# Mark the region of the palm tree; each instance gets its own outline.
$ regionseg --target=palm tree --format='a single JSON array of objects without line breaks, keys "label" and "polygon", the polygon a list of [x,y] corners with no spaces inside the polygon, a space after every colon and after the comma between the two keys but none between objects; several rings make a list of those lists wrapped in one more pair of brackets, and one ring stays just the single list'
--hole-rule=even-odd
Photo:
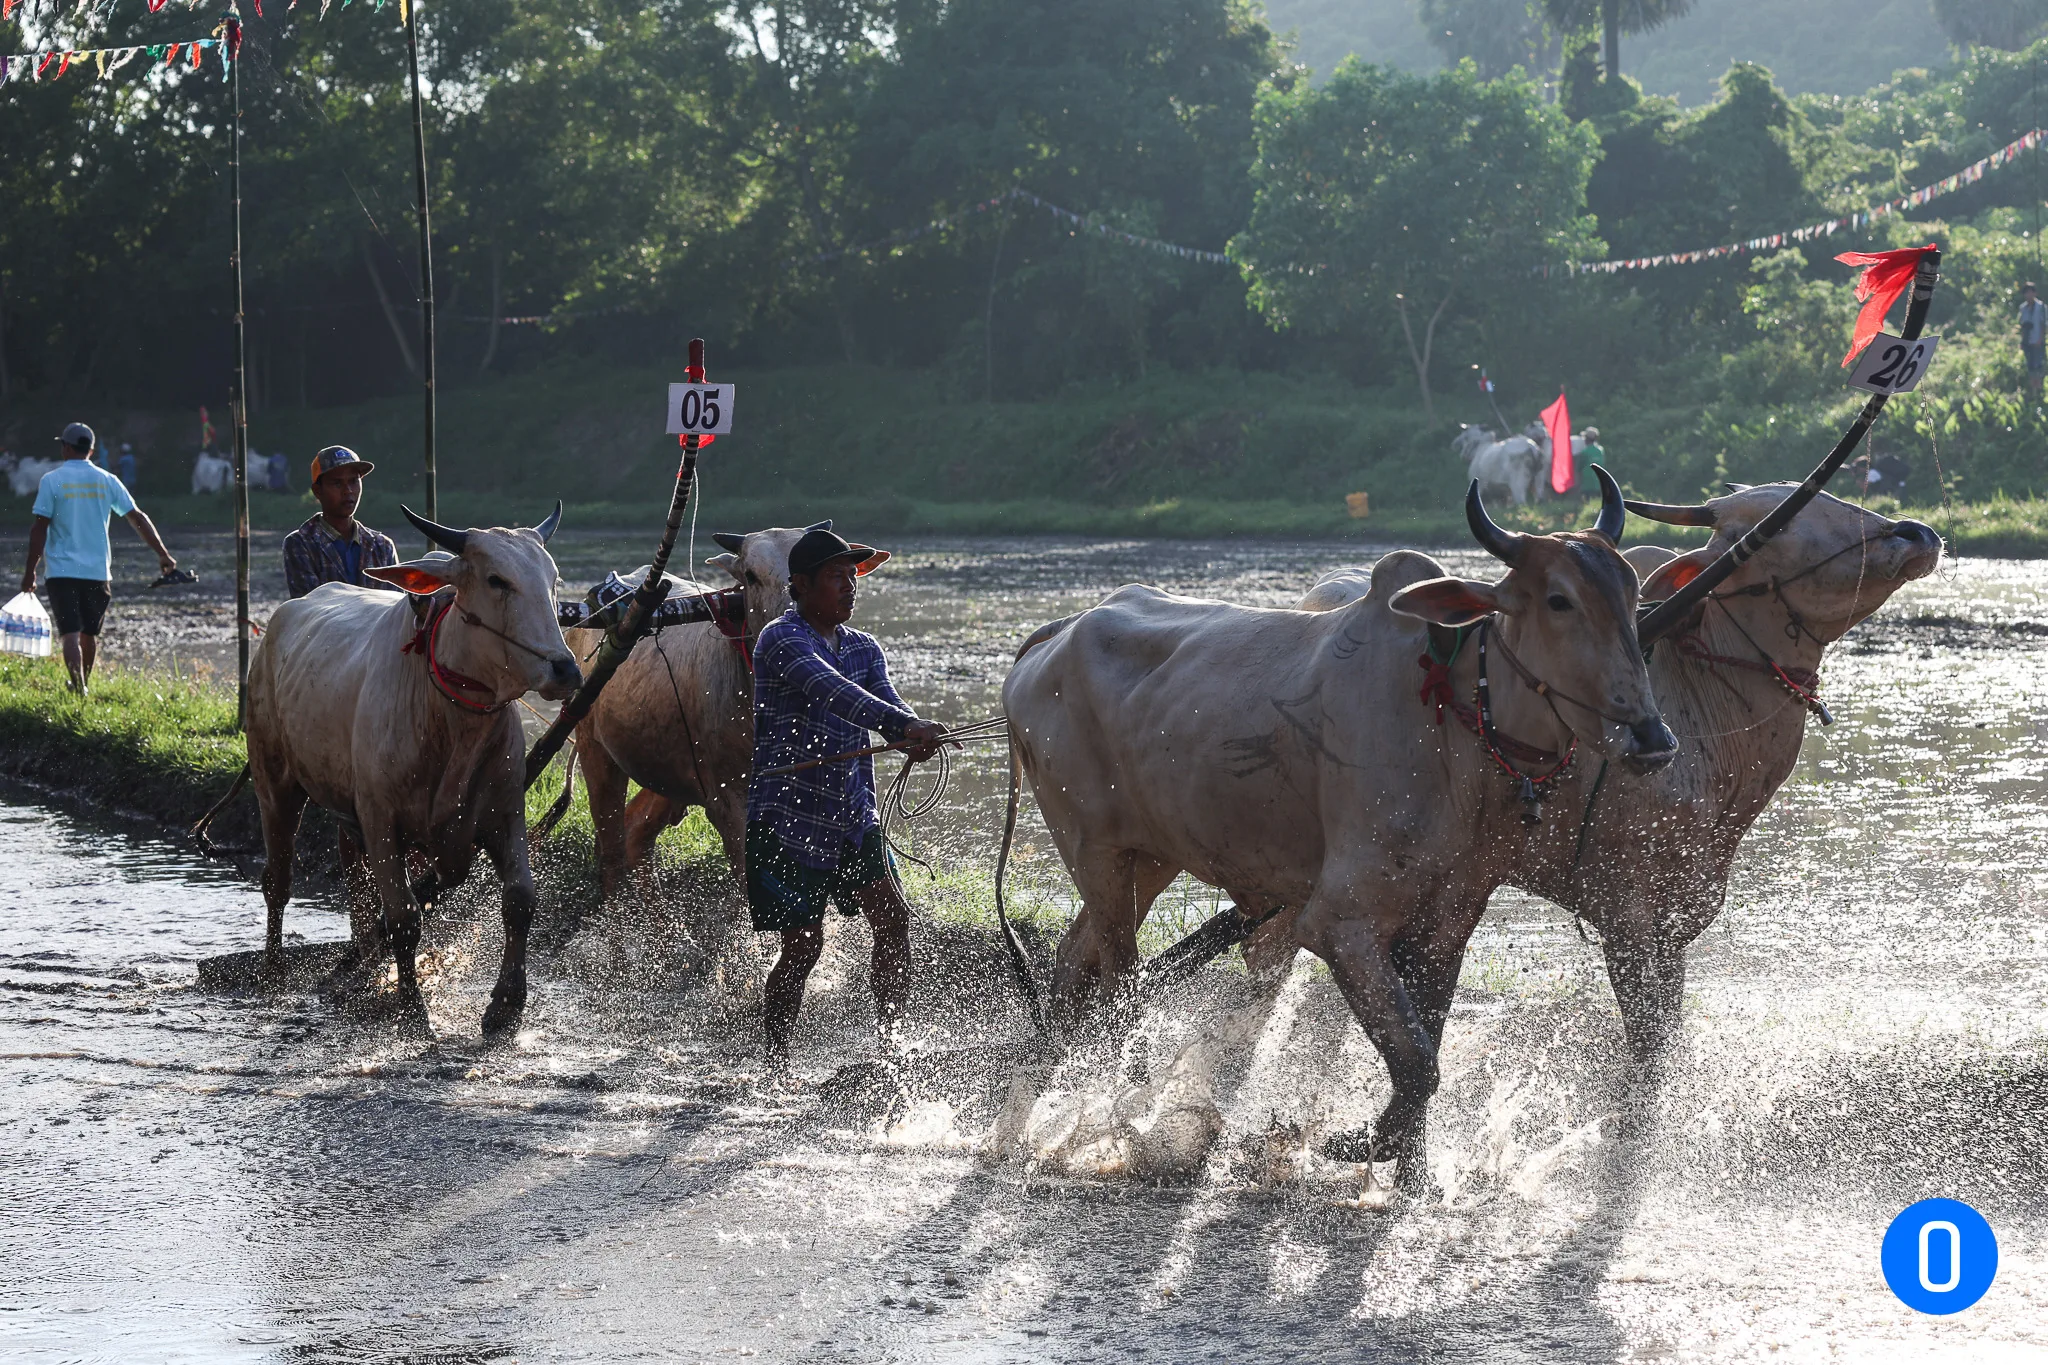
[{"label": "palm tree", "polygon": [[1653,30],[1688,13],[1694,0],[1543,0],[1549,21],[1563,33],[1576,32],[1599,24],[1604,35],[1604,78],[1611,81],[1619,77],[1619,39],[1622,32],[1639,33]]}]

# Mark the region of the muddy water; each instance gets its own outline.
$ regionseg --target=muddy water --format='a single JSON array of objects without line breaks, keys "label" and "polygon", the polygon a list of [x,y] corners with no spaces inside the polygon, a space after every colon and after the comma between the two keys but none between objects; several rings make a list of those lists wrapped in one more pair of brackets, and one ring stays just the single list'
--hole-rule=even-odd
[{"label": "muddy water", "polygon": [[[537,963],[535,999],[517,1046],[485,1052],[474,1039],[497,947],[487,898],[466,898],[433,930],[432,1045],[299,992],[273,998],[197,991],[197,962],[259,941],[255,890],[165,844],[9,795],[0,836],[0,1355],[31,1360],[1595,1360],[2043,1360],[2048,1354],[2048,773],[2041,756],[2048,576],[2032,565],[1969,561],[1903,593],[1829,658],[1825,689],[1840,723],[1810,737],[1798,771],[1748,842],[1726,914],[1695,946],[1683,1054],[1651,1128],[1625,1128],[1618,1024],[1595,951],[1541,903],[1503,894],[1474,943],[1451,1026],[1430,1154],[1441,1197],[1404,1203],[1301,1151],[1319,1130],[1358,1124],[1384,1099],[1383,1070],[1321,975],[1302,964],[1270,1005],[1224,970],[1141,1024],[1130,1043],[1036,1070],[984,935],[935,923],[920,929],[924,1053],[890,1076],[839,1069],[869,1058],[861,929],[835,923],[791,1081],[763,1078],[753,1060],[756,947],[718,931],[731,906],[703,887],[604,914]],[[889,645],[906,694],[946,720],[988,715],[1006,654],[1022,631],[1134,577],[1243,601],[1284,602],[1335,555],[1321,548],[1020,542],[991,548],[915,544],[874,581],[862,617]],[[1968,1199],[1993,1222],[2003,1259],[1990,1295],[1956,1319],[1918,1318],[1892,1298],[1877,1274],[1877,1239],[1897,1209],[1928,1194]],[[964,762],[927,846],[964,866],[986,858],[996,791],[986,759]],[[565,578],[633,561],[625,542],[563,547]],[[294,935],[340,937],[335,906],[294,906]],[[162,642],[218,648],[136,613]]]}]

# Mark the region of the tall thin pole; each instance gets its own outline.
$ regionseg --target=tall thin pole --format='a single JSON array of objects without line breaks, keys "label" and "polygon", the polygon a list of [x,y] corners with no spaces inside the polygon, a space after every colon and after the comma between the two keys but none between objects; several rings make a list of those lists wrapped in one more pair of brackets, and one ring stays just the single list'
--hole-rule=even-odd
[{"label": "tall thin pole", "polygon": [[411,0],[406,30],[412,105],[412,120],[416,152],[417,208],[420,244],[420,271],[423,332],[425,516],[430,521],[438,520],[436,458],[435,348],[434,299],[427,162],[424,137],[418,54],[418,23],[421,0]]},{"label": "tall thin pole", "polygon": [[[250,519],[247,462],[246,339],[241,211],[241,176],[242,114],[239,83],[240,62],[231,58],[230,65],[233,110],[231,124],[231,177],[234,295],[234,390],[231,411],[236,511],[236,576],[238,671],[238,725],[246,723],[246,691],[250,660]],[[230,50],[238,56],[240,25],[231,7]]]}]

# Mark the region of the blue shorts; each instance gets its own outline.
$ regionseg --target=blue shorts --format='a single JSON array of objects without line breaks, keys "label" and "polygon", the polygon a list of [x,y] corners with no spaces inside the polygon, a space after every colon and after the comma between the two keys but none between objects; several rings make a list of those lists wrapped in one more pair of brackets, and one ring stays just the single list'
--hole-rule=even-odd
[{"label": "blue shorts", "polygon": [[857,848],[849,841],[842,846],[839,867],[829,870],[808,867],[792,855],[766,825],[749,824],[745,842],[747,893],[753,928],[760,932],[783,932],[822,925],[827,900],[835,901],[842,915],[859,914],[854,891],[893,878],[893,864],[880,831],[871,829]]}]

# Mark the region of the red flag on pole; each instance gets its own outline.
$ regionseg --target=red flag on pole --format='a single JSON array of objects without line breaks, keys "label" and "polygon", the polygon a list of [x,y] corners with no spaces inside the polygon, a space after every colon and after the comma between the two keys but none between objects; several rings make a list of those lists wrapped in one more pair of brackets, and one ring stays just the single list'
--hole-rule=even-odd
[{"label": "red flag on pole", "polygon": [[1864,304],[1856,323],[1850,348],[1841,364],[1847,368],[1878,334],[1891,307],[1912,282],[1920,259],[1928,252],[1936,249],[1934,243],[1924,247],[1903,249],[1877,253],[1844,252],[1835,258],[1839,263],[1864,268],[1856,283],[1855,297]]},{"label": "red flag on pole", "polygon": [[1554,493],[1563,494],[1575,486],[1576,478],[1570,436],[1570,418],[1565,394],[1561,391],[1558,399],[1542,411],[1540,417],[1551,442],[1550,484]]}]

